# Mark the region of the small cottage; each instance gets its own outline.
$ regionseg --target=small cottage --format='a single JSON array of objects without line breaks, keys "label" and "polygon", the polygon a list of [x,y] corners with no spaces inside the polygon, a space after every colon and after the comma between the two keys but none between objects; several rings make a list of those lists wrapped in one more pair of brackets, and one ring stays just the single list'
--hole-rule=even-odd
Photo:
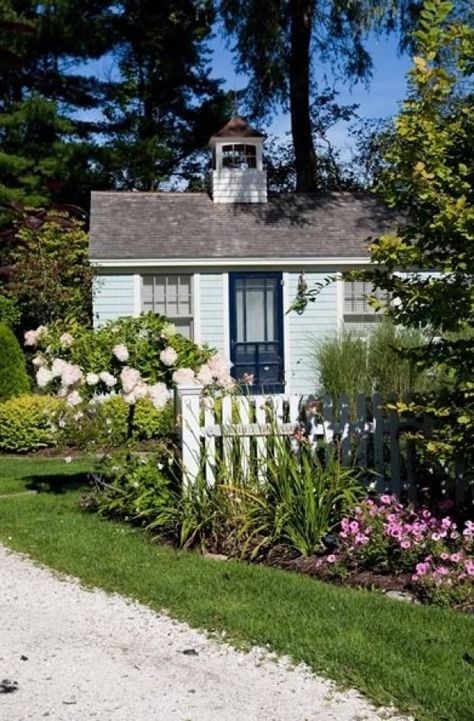
[{"label": "small cottage", "polygon": [[[311,357],[314,340],[351,324],[365,324],[375,317],[364,296],[371,290],[361,282],[343,282],[341,273],[348,269],[369,264],[367,237],[376,237],[391,227],[391,214],[372,196],[345,192],[322,195],[297,194],[269,197],[263,159],[263,137],[242,118],[234,117],[209,140],[212,157],[209,193],[93,192],[91,207],[90,259],[96,268],[96,289],[94,297],[94,318],[97,325],[120,316],[150,311],[166,315],[181,333],[199,343],[206,343],[225,353],[233,362],[233,375],[238,379],[249,373],[254,379],[254,390],[308,393],[315,388],[315,372]],[[330,275],[338,279],[323,288],[315,303],[310,303],[304,313],[286,312],[302,286],[322,283]]]}]

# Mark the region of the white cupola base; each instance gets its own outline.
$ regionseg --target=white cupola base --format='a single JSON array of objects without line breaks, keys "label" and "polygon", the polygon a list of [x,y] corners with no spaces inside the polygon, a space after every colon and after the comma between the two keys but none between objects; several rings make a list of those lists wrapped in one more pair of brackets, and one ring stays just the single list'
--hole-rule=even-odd
[{"label": "white cupola base", "polygon": [[243,118],[236,116],[229,121],[220,131],[212,136],[209,143],[212,150],[212,168],[210,175],[212,200],[216,203],[267,203],[267,181],[266,172],[263,168],[263,140],[265,136],[252,128]]}]

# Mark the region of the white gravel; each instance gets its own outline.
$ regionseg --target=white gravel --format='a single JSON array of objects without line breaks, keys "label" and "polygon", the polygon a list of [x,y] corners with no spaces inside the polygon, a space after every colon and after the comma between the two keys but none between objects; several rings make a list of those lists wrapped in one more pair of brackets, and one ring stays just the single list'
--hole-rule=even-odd
[{"label": "white gravel", "polygon": [[59,576],[0,546],[0,720],[5,721],[49,720],[54,721],[84,721],[88,719],[123,721],[375,721],[382,719],[407,720],[387,710],[376,709],[354,691],[338,691],[331,682],[316,676],[303,666],[292,668],[288,661],[272,659],[265,651],[256,648],[247,654],[210,639],[205,634],[117,595],[109,595],[100,590],[86,590],[73,578]]}]

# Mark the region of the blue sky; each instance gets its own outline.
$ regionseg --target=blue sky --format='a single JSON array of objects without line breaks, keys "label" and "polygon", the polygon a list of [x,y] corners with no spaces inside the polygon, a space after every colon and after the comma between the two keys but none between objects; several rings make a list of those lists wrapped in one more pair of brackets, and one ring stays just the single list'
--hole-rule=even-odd
[{"label": "blue sky", "polygon": [[[374,69],[372,78],[368,86],[360,83],[353,87],[340,83],[336,83],[336,88],[340,93],[338,100],[343,104],[359,103],[359,115],[364,118],[393,116],[397,111],[400,103],[406,96],[406,74],[410,66],[410,58],[406,55],[400,57],[397,47],[397,38],[393,36],[378,38],[373,37],[369,39],[367,46],[373,59]],[[213,75],[225,79],[225,88],[230,89],[240,89],[245,87],[247,83],[246,77],[236,73],[231,52],[227,47],[221,33],[217,29],[215,37],[210,45],[213,52],[212,64]],[[338,147],[350,155],[350,145],[347,134],[347,128],[342,124],[334,127],[330,133],[330,139]],[[279,113],[265,131],[283,137],[289,130],[289,116]],[[330,69],[326,71],[331,82]]]}]

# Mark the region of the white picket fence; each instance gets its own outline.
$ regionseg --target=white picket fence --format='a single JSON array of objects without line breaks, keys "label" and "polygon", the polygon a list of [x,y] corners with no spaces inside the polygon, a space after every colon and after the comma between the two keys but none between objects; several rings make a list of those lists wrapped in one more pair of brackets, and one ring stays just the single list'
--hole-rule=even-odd
[{"label": "white picket fence", "polygon": [[214,483],[222,463],[228,472],[236,462],[240,466],[233,470],[245,478],[252,468],[260,476],[264,476],[270,435],[293,436],[303,428],[313,444],[337,441],[342,463],[348,466],[352,464],[367,471],[363,473],[367,483],[374,483],[377,490],[406,495],[414,500],[416,493],[414,442],[406,439],[400,444],[406,428],[395,410],[387,410],[380,394],[374,394],[369,402],[362,394],[357,399],[352,418],[347,397],[343,395],[336,405],[329,396],[308,404],[302,396],[273,395],[226,397],[217,400],[202,395],[203,389],[197,386],[181,387],[176,390],[176,405],[177,423],[181,434],[183,476],[186,482],[192,483],[201,471],[210,485]]}]

